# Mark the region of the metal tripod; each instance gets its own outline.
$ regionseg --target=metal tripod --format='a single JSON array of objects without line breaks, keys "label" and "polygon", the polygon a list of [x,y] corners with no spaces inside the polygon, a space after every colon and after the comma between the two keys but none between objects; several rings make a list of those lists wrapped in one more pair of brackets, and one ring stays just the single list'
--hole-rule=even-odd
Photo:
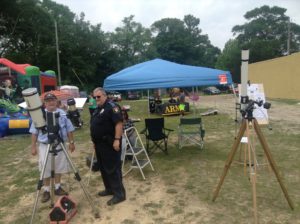
[{"label": "metal tripod", "polygon": [[55,173],[54,172],[55,163],[55,159],[54,157],[56,153],[56,146],[60,146],[68,161],[74,173],[75,177],[75,178],[79,183],[89,203],[92,208],[95,218],[99,218],[100,217],[99,212],[96,208],[92,199],[89,193],[81,181],[81,178],[72,161],[71,160],[69,155],[64,145],[61,140],[58,140],[58,142],[49,144],[47,146],[45,161],[43,165],[41,175],[40,173],[40,178],[38,182],[36,195],[32,214],[30,224],[32,224],[36,211],[36,209],[40,192],[43,185],[43,179],[46,167],[48,161],[49,153],[51,153],[51,177],[52,181],[51,194],[51,205],[53,208],[54,202],[53,204],[54,188],[54,183],[53,183]]},{"label": "metal tripod", "polygon": [[[273,171],[278,181],[286,199],[292,211],[294,208],[293,204],[289,196],[281,177],[274,159],[271,154],[269,147],[256,119],[252,115],[247,118],[243,118],[241,126],[237,137],[235,140],[231,150],[225,163],[225,166],[219,182],[215,191],[213,197],[212,201],[215,201],[217,197],[226,176],[234,157],[245,131],[249,142],[250,141],[249,132],[249,124],[251,121],[255,131],[261,144],[264,152]],[[252,158],[251,160],[250,143],[248,142],[249,165],[251,170],[250,175],[250,179],[252,184],[253,200],[253,206],[254,218],[255,224],[259,223],[258,222],[257,210],[256,201],[256,162],[255,158],[254,151],[252,151]],[[254,168],[251,168],[252,163],[254,164]]]},{"label": "metal tripod", "polygon": [[89,186],[89,184],[91,176],[93,166],[95,155],[95,150],[93,150],[92,157],[91,156],[91,161],[89,169],[89,173],[86,185]]}]

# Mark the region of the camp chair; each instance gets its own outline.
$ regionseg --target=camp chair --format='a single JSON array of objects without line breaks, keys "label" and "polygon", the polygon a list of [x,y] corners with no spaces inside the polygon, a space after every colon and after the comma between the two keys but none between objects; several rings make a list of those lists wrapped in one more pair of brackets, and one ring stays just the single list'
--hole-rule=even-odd
[{"label": "camp chair", "polygon": [[205,130],[203,129],[202,120],[201,118],[180,118],[180,123],[178,127],[178,146],[180,150],[184,145],[191,144],[195,144],[200,146],[200,149],[203,149],[204,145],[204,142]]},{"label": "camp chair", "polygon": [[[146,139],[146,148],[149,155],[153,154],[156,149],[158,148],[164,152],[166,154],[168,154],[167,144],[169,135],[172,130],[164,127],[164,118],[148,118],[150,119],[145,119],[145,129],[140,133],[145,135]],[[151,145],[149,144],[152,143]]]},{"label": "camp chair", "polygon": [[[139,169],[142,176],[145,181],[145,177],[142,169],[148,165],[150,165],[151,168],[154,172],[154,169],[151,162],[149,158],[146,150],[138,133],[135,127],[131,127],[125,130],[124,129],[125,145],[125,150],[123,159],[122,168],[123,176],[124,176],[129,173],[132,169],[136,168]],[[125,170],[125,161],[127,157],[125,156],[129,156],[131,159],[131,163],[128,170],[126,172]],[[131,136],[135,136],[135,139],[130,138]]]}]

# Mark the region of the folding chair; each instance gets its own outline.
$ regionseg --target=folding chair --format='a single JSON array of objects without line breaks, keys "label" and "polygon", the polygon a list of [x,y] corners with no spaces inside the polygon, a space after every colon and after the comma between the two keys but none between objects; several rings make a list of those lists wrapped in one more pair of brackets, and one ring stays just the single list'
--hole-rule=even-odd
[{"label": "folding chair", "polygon": [[[142,169],[148,165],[150,165],[150,166],[153,172],[155,170],[154,169],[143,144],[139,134],[138,133],[135,127],[130,127],[124,131],[124,135],[126,140],[125,144],[125,152],[123,158],[122,168],[123,176],[127,175],[131,170],[135,168],[140,170],[140,174],[141,173],[144,180],[145,180],[145,177]],[[126,156],[131,156],[132,158],[131,163],[129,169],[128,168],[126,172],[125,169],[125,164]],[[130,137],[133,136],[136,138],[134,140]],[[127,134],[130,133],[130,136]]]},{"label": "folding chair", "polygon": [[[164,127],[164,118],[152,118],[150,119],[145,119],[145,129],[140,133],[145,135],[146,139],[146,148],[149,155],[153,154],[156,149],[158,148],[164,152],[166,154],[168,154],[167,144],[168,140],[168,137],[171,131],[173,131],[172,129],[168,129]],[[150,142],[152,142],[151,146]]]},{"label": "folding chair", "polygon": [[200,149],[203,149],[204,145],[204,141],[205,131],[202,124],[202,119],[200,118],[180,118],[180,123],[178,127],[178,146],[180,150],[184,145],[193,144],[200,145]]}]

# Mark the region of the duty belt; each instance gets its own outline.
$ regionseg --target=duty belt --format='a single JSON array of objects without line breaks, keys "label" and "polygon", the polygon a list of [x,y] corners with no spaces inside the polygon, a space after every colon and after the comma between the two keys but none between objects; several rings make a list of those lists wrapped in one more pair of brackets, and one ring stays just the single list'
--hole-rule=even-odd
[{"label": "duty belt", "polygon": [[113,140],[113,137],[108,135],[106,136],[104,136],[98,137],[94,139],[93,138],[93,142],[98,143],[108,143]]}]

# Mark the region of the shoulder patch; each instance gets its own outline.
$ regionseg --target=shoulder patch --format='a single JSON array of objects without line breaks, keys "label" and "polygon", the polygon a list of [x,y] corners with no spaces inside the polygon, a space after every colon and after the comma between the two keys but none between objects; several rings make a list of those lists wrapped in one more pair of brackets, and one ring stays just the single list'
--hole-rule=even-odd
[{"label": "shoulder patch", "polygon": [[117,106],[116,106],[112,108],[114,113],[119,113],[120,111],[119,107]]},{"label": "shoulder patch", "polygon": [[115,113],[119,113],[120,111],[120,109],[118,105],[113,102],[109,102],[110,106],[112,107],[112,111]]}]

